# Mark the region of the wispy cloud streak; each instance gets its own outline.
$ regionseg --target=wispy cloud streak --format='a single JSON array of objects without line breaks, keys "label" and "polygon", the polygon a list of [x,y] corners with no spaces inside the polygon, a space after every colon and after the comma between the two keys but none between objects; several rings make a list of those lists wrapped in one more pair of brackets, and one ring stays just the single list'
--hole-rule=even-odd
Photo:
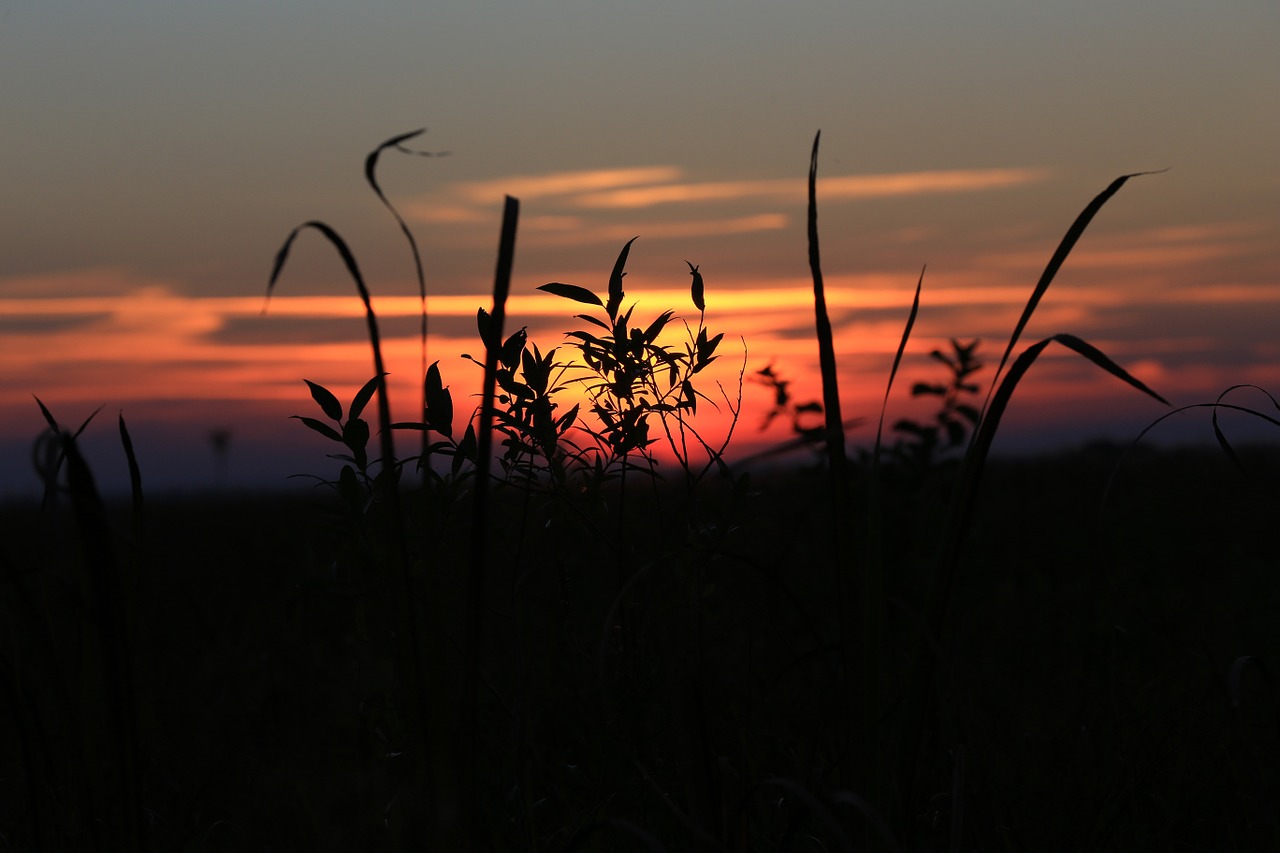
[{"label": "wispy cloud streak", "polygon": [[[492,207],[506,195],[539,202],[543,218],[565,229],[577,228],[577,242],[617,238],[618,234],[578,226],[572,214],[582,211],[635,211],[667,206],[716,203],[742,205],[738,216],[725,219],[721,227],[709,230],[696,224],[668,220],[663,224],[664,236],[739,232],[780,227],[777,211],[760,212],[760,205],[794,204],[803,200],[804,186],[791,178],[701,182],[688,180],[683,170],[669,166],[645,167],[513,176],[485,181],[455,183],[403,205],[409,219],[440,225],[466,225],[492,222]],[[998,190],[1047,180],[1049,171],[1035,168],[994,168],[969,170],[949,170],[827,177],[819,184],[819,193],[824,202]],[[776,217],[764,224],[761,216]]]},{"label": "wispy cloud streak", "polygon": [[[984,191],[1028,184],[1044,180],[1049,176],[1047,170],[1014,168],[958,171],[943,171],[841,176],[823,179],[817,188],[824,201],[909,196],[927,194]],[[655,186],[623,188],[577,195],[571,202],[585,208],[646,208],[664,204],[765,199],[777,201],[794,201],[803,197],[803,186],[794,180],[768,179],[763,180],[699,183],[667,183]]]}]

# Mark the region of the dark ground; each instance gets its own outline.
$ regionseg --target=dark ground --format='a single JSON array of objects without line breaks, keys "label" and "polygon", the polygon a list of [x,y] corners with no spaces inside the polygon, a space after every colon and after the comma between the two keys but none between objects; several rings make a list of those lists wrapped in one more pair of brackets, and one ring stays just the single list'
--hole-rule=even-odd
[{"label": "dark ground", "polygon": [[[916,843],[964,849],[1278,849],[1280,840],[1280,697],[1268,673],[1280,666],[1277,454],[1246,453],[1243,475],[1218,450],[1136,453],[1100,447],[1059,456],[994,463],[985,478],[954,601],[953,675],[940,707],[935,795],[911,817]],[[654,799],[663,790],[689,814],[707,805],[687,758],[701,748],[677,694],[689,676],[688,593],[696,587],[703,615],[699,720],[722,768],[715,794],[734,804],[741,828],[724,830],[748,849],[815,849],[752,790],[761,778],[786,778],[816,791],[833,789],[831,676],[822,651],[836,632],[830,611],[830,521],[823,477],[797,471],[757,477],[745,502],[729,510],[712,499],[704,507],[717,529],[702,540],[682,528],[680,500],[633,497],[628,559],[649,567],[616,612],[617,554],[543,523],[520,540],[507,524],[494,533],[486,673],[495,695],[484,726],[494,775],[486,783],[495,836],[516,849],[565,849],[572,828],[605,816],[633,823],[679,850],[688,827]],[[141,794],[152,850],[392,849],[404,723],[396,714],[385,583],[351,568],[360,552],[321,491],[312,499],[247,496],[148,500],[141,550],[122,547],[123,562],[136,567],[135,634]],[[6,575],[0,598],[6,625],[0,703],[0,850],[89,846],[94,778],[114,778],[101,721],[113,693],[84,684],[89,619],[71,567],[79,562],[70,518],[10,507],[0,515]],[[947,479],[887,476],[884,540],[889,601],[886,682],[908,664],[912,618],[926,584]],[[462,511],[432,539],[428,562],[461,584],[463,545],[444,539],[466,525]],[[610,618],[630,627],[615,646],[603,627]]]}]

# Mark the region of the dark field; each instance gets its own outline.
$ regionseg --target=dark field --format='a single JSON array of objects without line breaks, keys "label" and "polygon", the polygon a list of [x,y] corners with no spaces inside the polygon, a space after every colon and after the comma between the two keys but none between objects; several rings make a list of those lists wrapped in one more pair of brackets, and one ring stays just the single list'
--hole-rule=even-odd
[{"label": "dark field", "polygon": [[[402,589],[388,569],[387,541],[318,488],[313,499],[255,496],[147,501],[140,539],[128,506],[112,511],[133,689],[101,679],[108,648],[70,510],[4,509],[3,643],[0,704],[0,847],[7,849],[121,849],[120,839],[154,850],[451,849],[470,790],[482,819],[474,846],[502,850],[829,850],[865,848],[989,850],[1232,850],[1280,848],[1280,699],[1269,674],[1280,662],[1280,562],[1275,554],[1277,454],[1242,452],[1244,475],[1219,450],[1131,453],[1100,447],[1056,457],[990,463],[964,547],[930,712],[911,723],[909,674],[922,654],[920,621],[952,469],[885,469],[880,515],[885,586],[874,738],[854,727],[859,691],[841,660],[838,572],[831,541],[840,525],[863,560],[871,510],[855,496],[852,519],[832,518],[825,474],[800,469],[755,475],[746,488],[654,489],[639,479],[626,496],[526,501],[518,489],[499,489],[488,529],[489,568],[477,662],[476,747],[467,746],[467,498],[406,510],[425,689],[418,717],[404,697],[405,644],[395,635]],[[137,718],[137,745],[122,749],[114,727],[132,706]],[[895,760],[909,737],[921,741],[917,762]],[[136,800],[141,828],[120,816]]]}]

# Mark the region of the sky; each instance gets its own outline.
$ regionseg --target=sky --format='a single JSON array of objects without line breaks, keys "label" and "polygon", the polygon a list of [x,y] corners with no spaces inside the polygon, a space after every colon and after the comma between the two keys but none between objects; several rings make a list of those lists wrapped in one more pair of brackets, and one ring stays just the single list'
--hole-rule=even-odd
[{"label": "sky", "polygon": [[[433,329],[429,349],[458,401],[479,392],[474,311],[489,304],[504,194],[521,200],[509,329],[526,325],[543,350],[561,345],[579,307],[535,290],[550,280],[602,289],[620,248],[634,236],[625,286],[640,318],[671,308],[696,325],[687,261],[698,265],[707,285],[707,325],[727,334],[717,378],[733,399],[741,371],[743,407],[731,449],[786,439],[786,424],[759,431],[771,395],[749,377],[767,364],[792,381],[799,400],[820,393],[804,220],[810,145],[820,129],[818,196],[822,259],[839,360],[844,415],[875,421],[916,282],[924,269],[920,312],[888,417],[925,416],[908,394],[912,382],[944,380],[930,350],[979,337],[986,383],[1043,266],[1077,213],[1119,174],[1166,169],[1130,181],[1100,212],[1043,301],[1023,341],[1067,331],[1090,341],[1178,406],[1207,402],[1239,382],[1280,392],[1280,166],[1274,157],[1280,137],[1280,9],[1272,2],[815,2],[568,2],[236,0],[197,4],[155,0],[0,0],[0,235],[0,496],[37,490],[30,449],[44,425],[34,395],[65,425],[76,426],[101,407],[82,439],[106,489],[125,482],[116,419],[123,415],[136,442],[145,484],[159,490],[283,486],[290,474],[336,474],[326,443],[288,416],[317,414],[303,378],[348,397],[374,372],[355,291],[334,251],[313,232],[300,237],[264,315],[265,290],[274,255],[295,225],[321,219],[347,239],[368,280],[384,328],[394,416],[413,419],[421,375],[417,288],[404,238],[364,181],[363,160],[383,139],[427,127],[409,146],[437,156],[384,152],[378,178],[423,247]],[[1168,410],[1058,347],[1049,349],[1020,386],[995,450],[1018,453],[1070,447],[1100,436],[1128,442]],[[1151,440],[1212,440],[1205,410],[1163,421]],[[230,430],[225,469],[218,466],[210,435]],[[1242,405],[1271,406],[1258,391],[1232,397]],[[849,435],[863,445],[874,435],[866,426]]]}]

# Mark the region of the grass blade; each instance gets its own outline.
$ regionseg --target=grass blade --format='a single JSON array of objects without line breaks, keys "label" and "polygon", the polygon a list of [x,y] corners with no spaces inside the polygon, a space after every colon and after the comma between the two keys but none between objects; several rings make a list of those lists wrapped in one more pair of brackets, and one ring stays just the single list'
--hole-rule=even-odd
[{"label": "grass blade", "polygon": [[[356,286],[366,312],[366,322],[371,348],[373,352],[375,377],[377,377],[379,424],[383,473],[390,481],[395,479],[393,474],[396,464],[393,435],[390,427],[392,422],[385,378],[387,374],[384,366],[377,320],[371,302],[370,294],[357,262],[347,243],[333,228],[321,221],[311,220],[294,228],[277,254],[269,280],[266,297],[268,303],[295,241],[302,231],[309,228],[319,231],[328,242],[333,245]],[[267,302],[261,311],[266,312]]]},{"label": "grass blade", "polygon": [[[1216,405],[1212,410],[1211,418],[1214,435],[1222,450],[1238,471],[1247,476],[1249,472],[1234,450],[1221,428],[1218,415],[1220,409]],[[1267,397],[1275,410],[1280,411],[1280,403],[1273,394],[1258,386],[1251,384],[1236,384],[1223,391],[1215,402],[1221,404],[1224,399],[1234,391],[1244,388],[1249,388],[1259,391]]]},{"label": "grass blade", "polygon": [[807,216],[808,254],[814,290],[815,318],[823,392],[828,454],[833,476],[837,482],[845,482],[847,464],[832,330],[826,305],[824,283],[820,260],[819,239],[817,223],[816,188],[817,161],[820,137],[820,131],[814,136],[808,180],[808,207]]},{"label": "grass blade", "polygon": [[[807,234],[809,263],[813,282],[816,333],[822,382],[826,445],[831,493],[831,530],[834,552],[833,565],[842,679],[837,695],[840,710],[838,717],[846,722],[838,736],[846,744],[844,773],[869,787],[877,782],[870,777],[870,756],[858,754],[871,745],[861,716],[867,705],[859,700],[855,714],[853,693],[872,675],[864,669],[864,658],[856,654],[854,619],[856,611],[855,590],[863,590],[875,582],[865,575],[856,582],[853,576],[855,569],[849,537],[850,508],[849,477],[833,335],[826,304],[817,225],[816,180],[820,135],[818,130],[813,141],[808,178]],[[874,701],[864,695],[861,699]]]},{"label": "grass blade", "polygon": [[882,443],[883,426],[891,390],[907,344],[917,318],[924,272],[923,267],[916,287],[910,312],[892,364],[878,425],[875,442],[873,461],[878,464]]},{"label": "grass blade", "polygon": [[[880,472],[883,426],[893,384],[918,314],[924,271],[923,267],[914,293],[912,305],[891,368],[879,420],[867,484],[867,526],[866,535],[867,559],[863,570],[861,594],[862,606],[861,633],[859,729],[862,737],[863,764],[869,769],[864,785],[872,808],[882,811],[890,800],[884,772],[884,751],[879,748],[881,695],[880,662],[883,656],[884,585],[883,538],[884,524]],[[867,831],[863,839],[869,848],[878,843]]]},{"label": "grass blade", "polygon": [[[433,757],[430,740],[431,727],[423,706],[427,693],[420,646],[410,560],[400,499],[398,463],[395,456],[391,414],[378,326],[369,291],[355,258],[346,242],[333,228],[321,221],[311,220],[295,228],[278,251],[269,280],[263,314],[295,240],[303,230],[310,228],[318,231],[337,251],[356,287],[365,309],[367,329],[374,360],[374,378],[376,382],[381,456],[381,469],[375,480],[375,489],[386,503],[394,573],[399,579],[400,593],[397,597],[397,676],[406,719],[414,794],[429,801],[434,799],[425,764]],[[414,809],[405,811],[413,821]]]},{"label": "grass blade", "polygon": [[1056,342],[1082,355],[1090,361],[1138,390],[1168,406],[1167,401],[1091,345],[1073,335],[1059,334],[1042,340],[1023,351],[1014,361],[999,386],[975,433],[975,438],[966,458],[943,537],[938,594],[929,609],[929,626],[936,636],[941,632],[962,540],[972,512],[985,463],[1002,417],[1018,383],[1038,357],[1049,344]]},{"label": "grass blade", "polygon": [[142,485],[140,467],[138,463],[131,438],[122,413],[119,416],[119,428],[122,444],[126,457],[130,480],[135,542],[141,545],[144,528],[144,510]]},{"label": "grass blade", "polygon": [[[443,156],[444,152],[411,151],[403,147],[404,143],[424,133],[427,129],[423,128],[395,136],[383,142],[367,156],[365,164],[365,179],[380,201],[396,221],[409,246],[413,260],[420,298],[420,333],[421,365],[420,374],[425,375],[428,362],[428,312],[424,268],[418,243],[404,218],[386,196],[377,179],[377,166],[381,153],[390,148],[425,157]],[[429,440],[425,430],[422,439],[423,465],[428,464],[429,454]],[[424,396],[423,407],[425,412],[426,404]]]},{"label": "grass blade", "polygon": [[116,556],[105,508],[88,465],[78,449],[75,436],[62,433],[63,453],[67,468],[68,487],[86,561],[93,619],[101,649],[103,667],[101,687],[113,743],[97,745],[103,749],[113,749],[118,776],[105,785],[102,792],[105,802],[113,804],[101,818],[114,837],[110,846],[130,850],[144,850],[146,845],[139,785],[139,749],[132,658],[125,614],[131,602],[127,600],[120,566]]},{"label": "grass blade", "polygon": [[1018,321],[994,374],[987,398],[989,402],[1004,369],[1026,326],[1039,303],[1069,254],[1097,213],[1120,189],[1130,178],[1161,172],[1162,170],[1127,174],[1118,177],[1083,209],[1061,240],[1042,273]]},{"label": "grass blade", "polygon": [[[1003,415],[1019,382],[1042,352],[1052,343],[1056,342],[1080,354],[1093,363],[1140,391],[1167,405],[1165,400],[1090,344],[1073,335],[1059,334],[1040,341],[1024,350],[1013,362],[998,385],[980,422],[964,459],[956,490],[949,506],[942,533],[936,576],[926,604],[925,643],[934,642],[938,648],[946,648],[942,643],[957,573],[959,553],[969,526],[986,460]],[[923,651],[919,658],[906,711],[909,721],[898,773],[901,784],[912,785],[926,733],[924,724],[936,684],[935,675],[942,664],[937,655]]]},{"label": "grass blade", "polygon": [[465,680],[462,711],[463,746],[467,751],[463,769],[464,832],[474,845],[482,835],[483,819],[479,788],[481,753],[479,739],[479,651],[482,634],[483,600],[489,531],[488,511],[495,411],[495,397],[506,302],[510,291],[519,209],[519,201],[507,195],[505,199],[495,277],[493,309],[488,321],[476,464],[477,468],[471,538],[471,565],[467,585],[467,632]]},{"label": "grass blade", "polygon": [[1099,367],[1110,373],[1133,387],[1137,390],[1168,406],[1170,402],[1127,372],[1099,350],[1076,336],[1068,334],[1059,334],[1053,336],[1051,340],[1069,348],[1081,355]]}]

